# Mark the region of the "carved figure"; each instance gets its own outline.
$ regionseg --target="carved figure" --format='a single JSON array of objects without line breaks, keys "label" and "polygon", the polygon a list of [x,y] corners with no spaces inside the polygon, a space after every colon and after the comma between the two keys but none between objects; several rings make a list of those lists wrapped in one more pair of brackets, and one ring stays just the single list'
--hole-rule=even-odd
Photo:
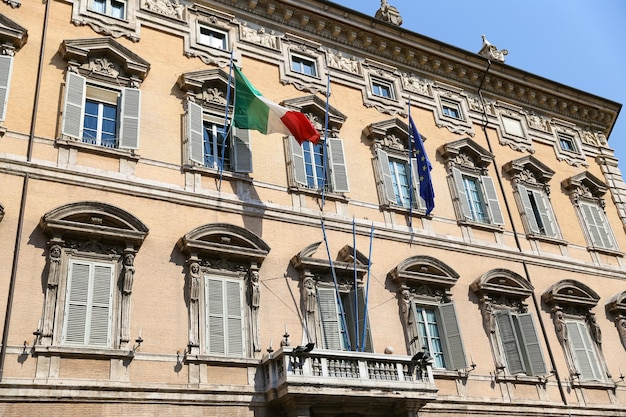
[{"label": "carved figure", "polygon": [[183,16],[185,5],[180,4],[179,0],[146,0],[145,5],[148,10],[170,17],[175,17],[180,20],[183,20]]},{"label": "carved figure", "polygon": [[189,267],[190,275],[190,300],[199,300],[200,280],[200,265],[196,262],[192,262]]},{"label": "carved figure", "polygon": [[306,310],[308,314],[313,314],[316,312],[317,308],[316,290],[315,289],[313,279],[309,277],[306,277],[304,283],[306,298],[305,302],[306,306]]},{"label": "carved figure", "polygon": [[601,345],[602,341],[602,336],[600,327],[597,323],[595,315],[590,313],[587,317],[590,326],[591,334],[592,337],[595,343],[599,346]]},{"label": "carved figure", "polygon": [[126,294],[130,294],[132,291],[132,289],[134,278],[135,269],[134,264],[134,255],[130,253],[124,254],[123,266],[124,270],[123,291]]},{"label": "carved figure", "polygon": [[260,304],[259,272],[255,270],[250,272],[249,291],[249,295],[251,311],[251,327],[253,346],[255,352],[261,352],[259,325],[259,318],[258,311]]},{"label": "carved figure", "polygon": [[60,269],[60,265],[62,249],[59,245],[54,245],[50,248],[49,259],[49,265],[48,280],[47,282],[48,286],[57,286],[59,282]]},{"label": "carved figure", "polygon": [[189,289],[190,295],[189,318],[189,346],[199,346],[199,301],[198,303],[200,288],[200,265],[196,262],[192,262],[189,266]]},{"label": "carved figure", "polygon": [[400,26],[402,23],[402,19],[398,11],[395,7],[389,5],[387,0],[381,0],[381,6],[376,13],[375,17],[386,22],[396,25]]},{"label": "carved figure", "polygon": [[348,72],[355,73],[359,73],[358,67],[358,63],[354,57],[348,58],[344,57],[341,52],[334,53],[328,49],[329,65],[332,67]]},{"label": "carved figure", "polygon": [[501,62],[505,62],[505,57],[508,53],[508,50],[505,49],[499,50],[487,40],[485,35],[483,33],[482,38],[482,43],[483,41],[482,47],[478,54],[488,59],[493,59]]}]

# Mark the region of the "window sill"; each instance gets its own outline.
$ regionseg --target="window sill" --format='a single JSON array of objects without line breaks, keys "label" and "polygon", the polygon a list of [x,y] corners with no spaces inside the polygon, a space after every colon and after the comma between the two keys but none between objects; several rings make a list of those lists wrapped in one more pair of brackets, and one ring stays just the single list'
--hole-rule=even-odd
[{"label": "window sill", "polygon": [[87,358],[118,359],[132,358],[134,355],[131,350],[120,350],[105,348],[58,346],[49,346],[35,345],[33,351],[33,356],[55,356],[64,357]]},{"label": "window sill", "polygon": [[556,237],[551,237],[544,235],[533,233],[529,233],[525,236],[530,240],[536,240],[544,242],[549,243],[560,245],[567,245],[567,241],[564,240]]},{"label": "window sill", "polygon": [[574,388],[598,389],[609,389],[613,390],[616,386],[614,382],[609,383],[605,382],[597,381],[580,381],[576,379],[571,382],[571,386]]},{"label": "window sill", "polygon": [[[220,172],[216,169],[209,168],[203,167],[199,165],[191,165],[187,164],[182,167],[184,172],[190,172],[199,173],[202,175],[218,178],[220,177]],[[222,171],[222,179],[237,180],[252,183],[253,179],[248,173],[237,173],[229,171]]]},{"label": "window sill", "polygon": [[249,358],[233,357],[227,357],[207,355],[192,355],[186,354],[184,360],[186,363],[199,364],[211,364],[226,365],[242,367],[255,366],[260,365],[260,359]]},{"label": "window sill", "polygon": [[405,215],[409,215],[410,214],[428,218],[432,217],[431,215],[425,216],[425,210],[418,207],[414,207],[411,211],[409,208],[388,204],[384,204],[380,206],[381,210],[386,210]]},{"label": "window sill", "polygon": [[504,382],[518,384],[531,385],[535,385],[539,384],[544,385],[547,381],[546,377],[540,376],[531,376],[523,374],[513,375],[509,375],[495,374],[495,382]]},{"label": "window sill", "polygon": [[[304,187],[298,186],[290,186],[287,190],[291,193],[297,193],[307,195],[314,198],[322,199],[322,191],[317,189],[312,189]],[[349,198],[344,195],[346,194],[340,193],[331,192],[327,192],[323,195],[326,200],[335,201],[348,202]]]},{"label": "window sill", "polygon": [[458,220],[458,224],[462,226],[466,226],[478,229],[489,231],[502,233],[503,231],[503,226],[490,224],[482,223],[466,220]]},{"label": "window sill", "polygon": [[56,145],[60,147],[75,148],[83,151],[106,156],[129,159],[137,162],[141,157],[135,153],[135,150],[129,150],[114,148],[108,148],[97,145],[94,145],[71,139],[63,138],[56,139]]},{"label": "window sill", "polygon": [[591,246],[586,249],[590,252],[595,252],[618,257],[624,257],[624,253],[620,251],[613,249],[604,248],[600,247]]}]

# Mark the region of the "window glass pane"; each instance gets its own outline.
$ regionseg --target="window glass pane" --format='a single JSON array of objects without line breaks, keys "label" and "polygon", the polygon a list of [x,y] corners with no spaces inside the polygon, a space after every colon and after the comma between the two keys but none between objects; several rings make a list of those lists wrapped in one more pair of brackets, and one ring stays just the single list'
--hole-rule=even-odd
[{"label": "window glass pane", "polygon": [[317,76],[316,66],[314,61],[302,57],[296,56],[292,56],[292,71],[312,76]]},{"label": "window glass pane", "polygon": [[120,19],[125,19],[125,2],[121,1],[111,0],[111,11],[110,15],[113,17]]},{"label": "window glass pane", "polygon": [[506,133],[518,136],[523,137],[523,130],[521,124],[522,123],[518,120],[503,116],[502,119],[504,127]]},{"label": "window glass pane", "polygon": [[393,92],[391,85],[389,84],[384,83],[380,82],[373,82],[372,85],[372,90],[373,94],[379,96],[387,98],[393,98]]},{"label": "window glass pane", "polygon": [[204,163],[206,167],[216,169],[220,168],[226,170],[231,170],[231,151],[230,140],[223,134],[224,126],[205,121],[204,124]]},{"label": "window glass pane", "polygon": [[93,0],[92,3],[92,10],[99,13],[105,14],[106,10],[106,0]]},{"label": "window glass pane", "polygon": [[574,139],[571,137],[561,133],[558,133],[559,142],[561,149],[566,151],[573,152],[577,152],[576,145],[575,147]]},{"label": "window glass pane", "polygon": [[403,161],[389,159],[389,164],[391,175],[392,183],[397,204],[402,207],[410,207],[410,190],[407,164]]},{"label": "window glass pane", "polygon": [[226,43],[227,37],[226,33],[221,32],[207,28],[209,27],[200,26],[200,31],[199,42],[205,45],[216,48],[226,50]]},{"label": "window glass pane", "polygon": [[307,187],[314,189],[319,189],[326,184],[324,177],[324,166],[323,143],[313,144],[312,142],[306,141],[302,143],[302,149],[304,154],[305,170],[307,178]]},{"label": "window glass pane", "polygon": [[538,206],[537,202],[535,198],[534,193],[530,190],[527,191],[527,192],[534,216],[538,226],[540,234],[545,235],[546,235],[546,232]]},{"label": "window glass pane", "polygon": [[439,368],[445,368],[445,362],[443,352],[443,348],[439,330],[437,323],[437,318],[435,309],[417,308],[417,318],[420,335],[425,345],[421,347],[434,359],[434,367]]},{"label": "window glass pane", "polygon": [[85,109],[83,123],[83,142],[113,148],[117,146],[117,106],[112,104],[99,102],[95,100],[87,99],[85,103]]},{"label": "window glass pane", "polygon": [[473,220],[484,223],[488,223],[489,219],[486,212],[486,209],[478,179],[470,177],[463,176],[463,182]]},{"label": "window glass pane", "polygon": [[446,100],[447,101],[442,101],[442,109],[443,115],[449,117],[457,119],[461,119],[461,113],[460,108],[458,103],[450,102]]}]

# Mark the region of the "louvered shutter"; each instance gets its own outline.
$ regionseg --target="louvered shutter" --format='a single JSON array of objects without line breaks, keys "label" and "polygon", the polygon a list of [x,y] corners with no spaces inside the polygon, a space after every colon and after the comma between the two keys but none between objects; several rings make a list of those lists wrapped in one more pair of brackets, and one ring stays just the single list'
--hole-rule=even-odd
[{"label": "louvered shutter", "polygon": [[342,139],[333,138],[328,139],[329,163],[331,168],[333,191],[336,192],[349,192],[349,187],[347,169],[343,144]]},{"label": "louvered shutter", "polygon": [[518,185],[518,192],[522,203],[529,228],[531,233],[540,233],[539,227],[531,201],[528,194],[528,189],[522,185]]},{"label": "louvered shutter", "polygon": [[64,341],[70,344],[77,344],[84,345],[86,341],[87,317],[89,302],[90,263],[71,262],[69,269],[69,278],[67,299],[65,313],[64,336]]},{"label": "louvered shutter", "polygon": [[452,174],[459,201],[461,212],[465,219],[470,220],[472,219],[472,216],[470,208],[467,194],[465,190],[462,173],[458,168],[452,167]]},{"label": "louvered shutter", "polygon": [[225,281],[226,317],[227,348],[226,353],[233,356],[244,356],[243,319],[242,290],[240,281]]},{"label": "louvered shutter", "polygon": [[500,341],[506,361],[507,372],[512,375],[521,373],[525,373],[525,371],[519,346],[511,315],[508,311],[498,311],[495,316]]},{"label": "louvered shutter", "polygon": [[599,207],[595,205],[583,202],[581,202],[580,205],[587,228],[591,236],[593,245],[599,247],[610,248],[614,248],[613,241],[610,235],[610,233],[604,219],[604,213],[601,212]]},{"label": "louvered shutter", "polygon": [[13,57],[6,55],[0,55],[0,121],[4,121],[6,117],[6,110],[8,101],[11,77],[13,62]]},{"label": "louvered shutter", "polygon": [[122,103],[121,114],[121,119],[119,137],[120,137],[119,146],[120,148],[131,149],[139,149],[140,109],[141,94],[140,90],[132,88],[124,88],[121,99]]},{"label": "louvered shutter", "polygon": [[324,348],[334,350],[343,350],[343,345],[342,340],[343,336],[341,330],[340,318],[338,308],[336,297],[335,290],[331,288],[317,288],[317,295],[319,306],[320,318],[322,323],[322,327],[324,342]]},{"label": "louvered shutter", "polygon": [[113,276],[113,268],[109,265],[94,264],[93,269],[93,286],[89,332],[89,345],[110,346],[110,329],[112,318],[112,298]]},{"label": "louvered shutter", "polygon": [[490,212],[491,216],[490,217],[492,224],[503,225],[504,221],[498,200],[496,191],[494,183],[492,179],[488,176],[481,176],[481,180],[483,185],[485,194],[488,204],[488,208]]},{"label": "louvered shutter", "polygon": [[305,167],[305,162],[303,149],[293,136],[289,135],[289,142],[290,144],[293,168],[293,177],[296,184],[307,186],[307,181]]},{"label": "louvered shutter", "polygon": [[584,381],[591,380],[602,381],[601,373],[597,356],[591,341],[587,327],[583,322],[571,321],[567,321],[566,325],[568,332],[569,343],[572,350],[577,369],[580,375],[580,380]]},{"label": "louvered shutter", "polygon": [[252,164],[251,141],[250,142],[249,131],[246,129],[242,129],[232,126],[231,130],[233,157],[233,171],[240,173],[249,173],[253,171]]},{"label": "louvered shutter", "polygon": [[420,334],[418,326],[418,320],[417,318],[418,314],[416,310],[418,307],[415,302],[411,301],[411,305],[409,311],[408,321],[407,326],[408,324],[407,332],[410,354],[413,355],[418,352],[422,351],[423,344],[420,340]]},{"label": "louvered shutter", "polygon": [[441,318],[440,327],[442,340],[444,340],[445,344],[444,346],[447,354],[445,358],[446,360],[447,369],[454,370],[464,369],[467,365],[464,352],[460,329],[457,320],[454,304],[452,303],[448,303],[439,305],[439,311]]},{"label": "louvered shutter", "polygon": [[207,341],[207,350],[209,354],[216,354],[223,355],[226,353],[225,340],[226,330],[224,324],[224,306],[223,281],[218,279],[206,278],[207,327],[206,335]]},{"label": "louvered shutter", "polygon": [[518,337],[520,341],[520,345],[525,357],[526,370],[528,375],[545,375],[547,371],[543,357],[541,348],[537,334],[532,317],[531,313],[525,313],[521,314],[518,314],[512,317],[517,321],[519,332]]},{"label": "louvered shutter", "polygon": [[[348,297],[348,306],[346,307],[346,315],[348,331],[352,350],[359,351],[372,352],[371,333],[369,322],[365,316],[365,300],[364,289],[359,287],[355,290],[351,291]],[[358,331],[355,325],[356,317],[355,312],[358,313]],[[356,294],[357,305],[355,310],[355,293]],[[365,346],[363,350],[362,349],[363,341]],[[365,325],[365,334],[363,334],[364,330],[364,323]],[[359,340],[356,337],[358,332]]]},{"label": "louvered shutter", "polygon": [[418,165],[416,158],[411,158],[411,162],[413,189],[412,188],[413,195],[412,200],[413,198],[413,205],[415,208],[424,207],[426,206],[426,203],[420,194],[420,177]]},{"label": "louvered shutter", "polygon": [[66,76],[65,97],[62,128],[62,134],[77,139],[81,139],[83,126],[86,85],[86,79],[78,74],[68,71]]},{"label": "louvered shutter", "polygon": [[189,144],[189,159],[199,164],[204,166],[204,137],[203,114],[203,107],[189,100],[187,100],[187,113],[186,117],[187,129],[187,140]]},{"label": "louvered shutter", "polygon": [[544,229],[545,235],[551,237],[556,237],[556,228],[554,223],[553,218],[549,204],[544,194],[540,192],[536,191],[532,191],[534,196]]},{"label": "louvered shutter", "polygon": [[377,158],[382,179],[384,195],[387,203],[396,204],[396,198],[394,190],[390,167],[389,166],[389,160],[387,152],[386,152],[381,149],[377,149]]}]

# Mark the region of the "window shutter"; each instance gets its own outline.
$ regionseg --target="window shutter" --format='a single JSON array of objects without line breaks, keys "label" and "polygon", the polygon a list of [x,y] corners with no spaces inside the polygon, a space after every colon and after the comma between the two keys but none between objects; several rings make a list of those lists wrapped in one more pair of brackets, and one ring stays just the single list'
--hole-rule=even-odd
[{"label": "window shutter", "polygon": [[525,373],[524,364],[523,364],[519,346],[510,312],[506,311],[500,311],[495,314],[498,333],[505,358],[508,373],[512,375],[521,373]]},{"label": "window shutter", "polygon": [[451,370],[457,370],[466,368],[467,365],[460,331],[456,316],[455,308],[453,302],[439,305],[439,312],[441,316],[441,332],[442,339],[445,339],[446,359],[447,368]]},{"label": "window shutter", "polygon": [[106,265],[94,264],[93,288],[90,323],[89,340],[89,345],[110,346],[110,327],[112,316],[111,306],[112,302],[113,270],[112,266]]},{"label": "window shutter", "polygon": [[504,225],[504,221],[498,200],[496,191],[494,183],[492,179],[488,176],[481,176],[481,179],[484,189],[488,204],[488,207],[491,214],[491,218],[492,224],[500,225]]},{"label": "window shutter", "polygon": [[614,248],[613,242],[609,233],[610,233],[604,220],[604,215],[598,206],[581,201],[580,206],[582,210],[586,226],[592,238],[592,244],[595,246],[607,248]]},{"label": "window shutter", "polygon": [[119,148],[134,149],[138,149],[139,145],[140,108],[140,102],[141,94],[140,90],[132,88],[123,88],[122,99],[121,120],[119,136],[120,137]]},{"label": "window shutter", "polygon": [[89,299],[90,263],[71,262],[69,269],[69,278],[67,299],[65,312],[64,335],[64,341],[70,344],[77,344],[84,345],[86,341],[87,318]]},{"label": "window shutter", "polygon": [[6,117],[6,111],[8,100],[11,77],[13,62],[13,57],[6,55],[0,55],[0,121],[4,121]]},{"label": "window shutter", "polygon": [[224,327],[224,308],[223,281],[218,279],[207,278],[206,283],[207,317],[207,329],[206,333],[207,343],[207,350],[209,354],[226,354],[225,343],[225,337],[226,331]]},{"label": "window shutter", "polygon": [[409,348],[410,355],[413,355],[423,350],[423,344],[420,339],[420,333],[418,327],[417,315],[416,310],[418,307],[414,301],[411,301],[411,303],[408,315],[407,332]]},{"label": "window shutter", "polygon": [[413,205],[417,208],[422,207],[426,207],[426,203],[420,194],[420,179],[418,165],[416,158],[411,158],[412,179],[413,183]]},{"label": "window shutter", "polygon": [[541,220],[543,224],[546,236],[552,237],[556,237],[556,228],[553,219],[549,204],[544,194],[540,192],[533,190],[533,194],[535,199]]},{"label": "window shutter", "polygon": [[[365,344],[363,351],[368,352],[372,352],[371,333],[369,322],[365,316],[365,297],[363,288],[360,287],[351,291],[348,297],[348,305],[346,313],[348,332],[350,338],[352,350],[361,351],[363,343]],[[358,331],[359,339],[357,342],[355,324],[356,318],[354,312],[358,311]],[[355,292],[357,299],[357,308],[355,311]],[[365,329],[365,335],[363,334],[364,324],[366,324]]]},{"label": "window shutter", "polygon": [[598,360],[590,338],[587,327],[584,323],[575,321],[568,321],[566,324],[570,346],[573,352],[577,370],[579,372],[581,380],[593,380],[602,381]]},{"label": "window shutter", "polygon": [[528,375],[543,375],[547,374],[547,371],[543,357],[541,348],[535,327],[530,313],[526,313],[522,314],[518,314],[512,317],[517,321],[519,332],[518,338],[519,338],[521,347],[525,357],[526,369]]},{"label": "window shutter", "polygon": [[452,174],[453,178],[459,201],[461,212],[465,219],[470,220],[472,219],[472,216],[467,195],[463,182],[463,178],[462,174],[460,170],[452,166]]},{"label": "window shutter", "polygon": [[233,154],[233,161],[234,171],[240,173],[248,173],[252,172],[252,162],[251,143],[248,130],[237,128],[231,125],[231,133]]},{"label": "window shutter", "polygon": [[342,338],[343,338],[341,330],[340,319],[336,297],[335,290],[331,288],[317,288],[317,292],[319,307],[320,317],[322,324],[325,349],[338,350],[342,350],[343,348]]},{"label": "window shutter", "polygon": [[82,135],[86,85],[86,79],[83,77],[68,70],[66,77],[65,96],[62,130],[62,134],[77,139],[81,139]]},{"label": "window shutter", "polygon": [[343,144],[343,140],[336,138],[328,138],[329,163],[331,168],[333,191],[336,192],[349,192],[349,188],[348,177]]},{"label": "window shutter", "polygon": [[532,204],[528,195],[528,189],[522,185],[518,184],[518,192],[523,205],[524,210],[530,231],[530,232],[534,233],[538,233],[540,232],[535,213],[533,209]]},{"label": "window shutter", "polygon": [[396,198],[393,186],[392,178],[391,173],[389,166],[389,160],[387,152],[386,152],[381,149],[377,149],[377,158],[382,179],[384,195],[386,199],[386,203],[396,204]]},{"label": "window shutter", "polygon": [[204,166],[204,137],[203,114],[203,107],[187,99],[187,113],[186,117],[187,129],[187,140],[189,144],[189,159],[192,161]]},{"label": "window shutter", "polygon": [[230,355],[243,356],[244,352],[243,325],[243,317],[242,294],[241,282],[235,281],[225,281],[225,288],[226,310],[227,316],[226,320],[227,342],[228,344],[226,353]]},{"label": "window shutter", "polygon": [[302,185],[307,186],[307,180],[306,176],[304,154],[303,150],[301,146],[291,134],[289,140],[290,144],[293,168],[294,181],[296,182],[296,185]]}]

